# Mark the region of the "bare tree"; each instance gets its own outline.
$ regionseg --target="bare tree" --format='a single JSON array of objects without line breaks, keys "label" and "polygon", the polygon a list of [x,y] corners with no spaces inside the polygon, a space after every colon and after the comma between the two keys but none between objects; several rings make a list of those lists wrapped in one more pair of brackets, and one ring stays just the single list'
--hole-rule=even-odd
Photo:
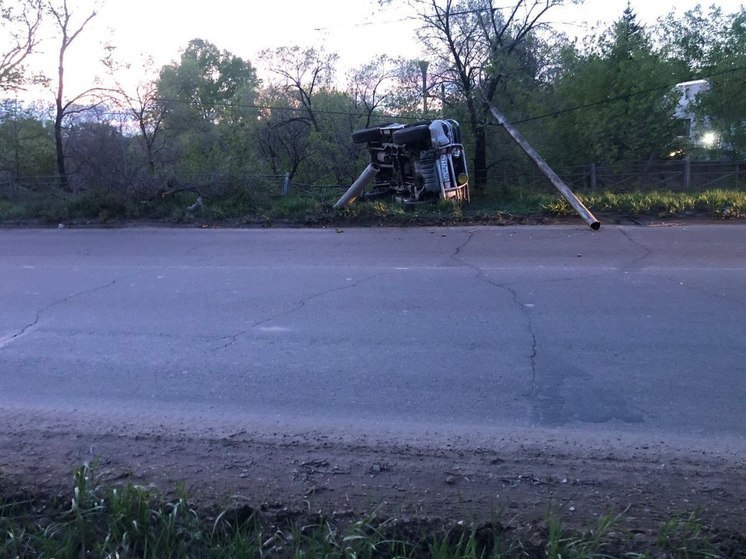
[{"label": "bare tree", "polygon": [[[351,72],[348,77],[348,85],[347,92],[355,109],[359,109],[364,115],[364,122],[363,127],[369,127],[374,113],[392,96],[391,82],[396,75],[397,65],[402,62],[393,60],[386,56],[382,56],[376,61],[367,63]],[[350,123],[356,127],[356,123]],[[351,113],[351,117],[356,116]]]},{"label": "bare tree", "polygon": [[12,5],[8,2],[0,0],[0,38],[3,45],[0,55],[0,90],[18,88],[24,81],[23,63],[34,50],[38,43],[38,32],[42,19],[43,10],[41,0],[18,0]]},{"label": "bare tree", "polygon": [[[489,112],[486,101],[492,102],[502,83],[509,78],[509,71],[520,49],[531,33],[541,28],[543,18],[550,9],[568,3],[575,3],[580,0],[514,0],[506,3],[502,0],[407,0],[423,24],[420,35],[438,65],[441,77],[444,103],[447,91],[455,91],[466,106],[469,122],[474,134],[474,164],[475,186],[483,186],[486,180],[487,168],[486,123]],[[388,4],[392,0],[381,0],[381,4]]]},{"label": "bare tree", "polygon": [[95,11],[88,14],[79,25],[73,23],[73,13],[69,8],[67,0],[62,0],[60,5],[49,0],[46,7],[56,23],[60,33],[60,41],[58,55],[58,63],[57,86],[55,98],[56,102],[55,120],[54,125],[58,183],[61,189],[67,190],[69,186],[69,181],[65,166],[65,161],[63,137],[63,121],[70,113],[74,105],[83,97],[93,90],[88,90],[68,100],[65,99],[64,85],[65,57],[68,49],[87,25],[96,15]]},{"label": "bare tree", "polygon": [[163,107],[158,101],[157,86],[154,82],[146,82],[138,85],[133,94],[123,97],[129,113],[139,128],[146,158],[148,171],[151,176],[155,175],[156,168],[155,162],[165,114]]},{"label": "bare tree", "polygon": [[286,92],[292,95],[299,107],[303,109],[305,115],[303,119],[317,132],[322,131],[314,104],[314,95],[320,90],[331,86],[334,76],[334,67],[339,55],[312,48],[304,49],[296,47],[282,47],[272,50],[266,50],[259,54],[265,60],[270,70],[279,77],[281,81],[279,85]]},{"label": "bare tree", "polygon": [[[131,69],[130,64],[119,64],[114,57],[115,47],[107,47],[107,54],[103,60],[113,86],[109,91],[111,100],[125,112],[138,128],[148,170],[151,177],[155,175],[156,167],[155,161],[159,148],[159,142],[163,128],[165,109],[162,103],[157,102],[159,98],[157,78],[141,80],[133,86],[126,86],[121,78],[121,74]],[[152,59],[148,58],[143,65],[147,68],[152,68],[153,64]]]},{"label": "bare tree", "polygon": [[444,81],[442,75],[441,65],[431,64],[429,60],[400,60],[395,73],[396,87],[392,98],[387,100],[392,106],[397,108],[398,112],[409,116],[426,118],[442,108],[442,98],[439,94],[439,90]]},{"label": "bare tree", "polygon": [[300,109],[286,108],[278,108],[290,105],[287,92],[283,88],[275,86],[265,87],[259,102],[270,108],[263,109],[260,115],[260,125],[257,138],[260,151],[268,162],[273,173],[279,175],[285,172],[289,172],[289,178],[294,178],[300,166],[309,156],[309,135],[312,130],[307,119],[298,115]]}]

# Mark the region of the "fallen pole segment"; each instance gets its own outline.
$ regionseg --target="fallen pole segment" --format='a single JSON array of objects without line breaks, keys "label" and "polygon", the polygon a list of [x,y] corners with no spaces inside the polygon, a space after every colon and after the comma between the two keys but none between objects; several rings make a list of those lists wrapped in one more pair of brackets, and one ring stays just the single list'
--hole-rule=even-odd
[{"label": "fallen pole segment", "polygon": [[371,162],[363,171],[361,174],[337,202],[334,206],[335,209],[343,207],[350,204],[361,195],[365,188],[375,177],[379,173],[379,168]]},{"label": "fallen pole segment", "polygon": [[570,189],[537,152],[513,126],[509,123],[504,115],[491,103],[485,97],[485,102],[500,126],[504,128],[513,139],[524,151],[559,191],[567,201],[590,227],[593,230],[598,230],[601,224],[576,196]]}]

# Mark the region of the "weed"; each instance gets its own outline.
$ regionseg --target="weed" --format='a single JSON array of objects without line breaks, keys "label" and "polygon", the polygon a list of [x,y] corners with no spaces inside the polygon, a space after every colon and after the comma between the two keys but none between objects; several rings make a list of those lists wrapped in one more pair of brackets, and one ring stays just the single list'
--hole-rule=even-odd
[{"label": "weed", "polygon": [[614,515],[607,513],[598,520],[595,526],[586,531],[572,532],[563,529],[561,519],[553,516],[548,519],[547,523],[548,527],[547,540],[545,546],[545,556],[550,559],[576,558],[597,559],[610,559],[617,557],[616,553],[625,547],[625,542],[628,538],[614,531],[616,525],[622,518],[624,514]]},{"label": "weed", "polygon": [[474,524],[465,529],[459,526],[448,531],[444,535],[434,537],[428,547],[429,555],[434,558],[443,558],[484,559],[504,557],[503,552],[497,544],[497,538],[494,531],[491,527],[481,529]]},{"label": "weed", "polygon": [[713,544],[700,518],[695,513],[670,519],[663,524],[659,532],[656,544],[659,549],[673,556],[684,559],[695,558],[717,558],[721,556],[718,550]]},{"label": "weed", "polygon": [[[624,521],[624,514],[603,516],[588,530],[568,530],[559,517],[548,517],[540,542],[534,542],[534,535],[516,530],[506,531],[496,519],[486,524],[442,524],[424,520],[405,522],[391,518],[381,518],[376,511],[341,524],[320,515],[309,515],[296,522],[262,518],[251,509],[225,510],[214,516],[211,511],[200,511],[192,506],[187,495],[178,489],[174,499],[166,500],[146,488],[134,485],[108,488],[101,487],[93,466],[83,465],[73,473],[73,492],[69,499],[43,499],[28,496],[12,499],[0,496],[0,557],[139,557],[166,558],[189,557],[232,558],[278,557],[381,558],[505,559],[540,556],[550,559],[601,559],[615,557],[640,558],[646,557],[709,558],[733,556],[731,548],[719,547],[709,536],[710,532],[696,514],[673,518],[662,525],[656,540],[642,541],[629,537],[618,526]],[[521,539],[531,537],[531,544]]]},{"label": "weed", "polygon": [[[296,192],[286,196],[269,193],[266,189],[224,188],[205,198],[202,205],[195,205],[198,196],[192,192],[180,192],[166,196],[136,197],[134,193],[91,190],[77,196],[52,196],[26,201],[0,201],[0,221],[37,220],[53,224],[73,220],[91,220],[103,223],[118,219],[141,220],[166,220],[176,223],[192,223],[195,219],[217,222],[237,220],[247,223],[282,221],[302,224],[351,223],[368,223],[400,225],[426,223],[449,223],[500,220],[504,217],[535,216],[572,216],[575,210],[558,194],[539,193],[516,189],[477,191],[468,205],[449,200],[417,205],[407,209],[391,200],[360,202],[337,211],[331,207],[339,193],[324,191],[305,193]],[[710,190],[696,193],[662,191],[617,193],[613,192],[583,193],[578,196],[591,211],[614,214],[659,217],[685,216],[695,214],[721,219],[734,219],[746,217],[746,192],[735,190]]]}]

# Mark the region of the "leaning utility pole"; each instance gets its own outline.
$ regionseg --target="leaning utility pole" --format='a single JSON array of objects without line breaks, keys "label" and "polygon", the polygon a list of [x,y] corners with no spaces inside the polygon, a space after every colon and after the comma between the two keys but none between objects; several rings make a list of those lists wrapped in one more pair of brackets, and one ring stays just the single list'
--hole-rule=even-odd
[{"label": "leaning utility pole", "polygon": [[550,181],[559,191],[567,201],[593,230],[598,230],[601,224],[573,193],[570,189],[538,153],[513,126],[509,123],[504,115],[485,97],[485,102],[490,111],[497,121],[499,125],[505,129],[511,137],[524,151]]}]

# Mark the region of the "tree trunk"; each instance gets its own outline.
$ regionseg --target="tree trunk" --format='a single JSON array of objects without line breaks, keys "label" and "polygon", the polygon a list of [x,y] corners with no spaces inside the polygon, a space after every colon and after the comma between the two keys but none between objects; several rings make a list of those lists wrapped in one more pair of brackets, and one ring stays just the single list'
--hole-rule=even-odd
[{"label": "tree trunk", "polygon": [[473,179],[472,183],[476,191],[486,186],[487,176],[487,153],[486,130],[483,120],[480,116],[479,106],[478,102],[474,97],[476,90],[467,91],[467,108],[469,113],[469,117],[474,136],[474,145],[472,175]]},{"label": "tree trunk", "polygon": [[56,111],[54,129],[58,186],[63,191],[69,190],[69,180],[66,172],[63,140],[62,125],[65,111],[62,104],[63,94],[63,76],[64,72],[63,65],[64,49],[62,49],[60,55],[60,60],[58,90],[56,101]]},{"label": "tree trunk", "polygon": [[91,19],[96,15],[95,11],[88,16],[75,32],[69,33],[71,14],[68,9],[67,0],[63,0],[61,7],[57,8],[50,3],[48,6],[58,25],[61,33],[61,40],[58,55],[58,79],[56,97],[56,111],[54,127],[58,185],[64,191],[69,191],[69,180],[66,172],[62,124],[68,108],[64,102],[64,67],[66,50],[77,37]]},{"label": "tree trunk", "polygon": [[475,140],[474,145],[474,185],[477,190],[485,187],[487,182],[487,153],[486,130],[484,124],[480,123],[475,123],[474,136]]},{"label": "tree trunk", "polygon": [[156,169],[154,155],[154,136],[150,135],[146,127],[142,116],[138,116],[139,125],[145,149],[147,162],[147,166],[150,177],[154,177],[156,173]]}]

